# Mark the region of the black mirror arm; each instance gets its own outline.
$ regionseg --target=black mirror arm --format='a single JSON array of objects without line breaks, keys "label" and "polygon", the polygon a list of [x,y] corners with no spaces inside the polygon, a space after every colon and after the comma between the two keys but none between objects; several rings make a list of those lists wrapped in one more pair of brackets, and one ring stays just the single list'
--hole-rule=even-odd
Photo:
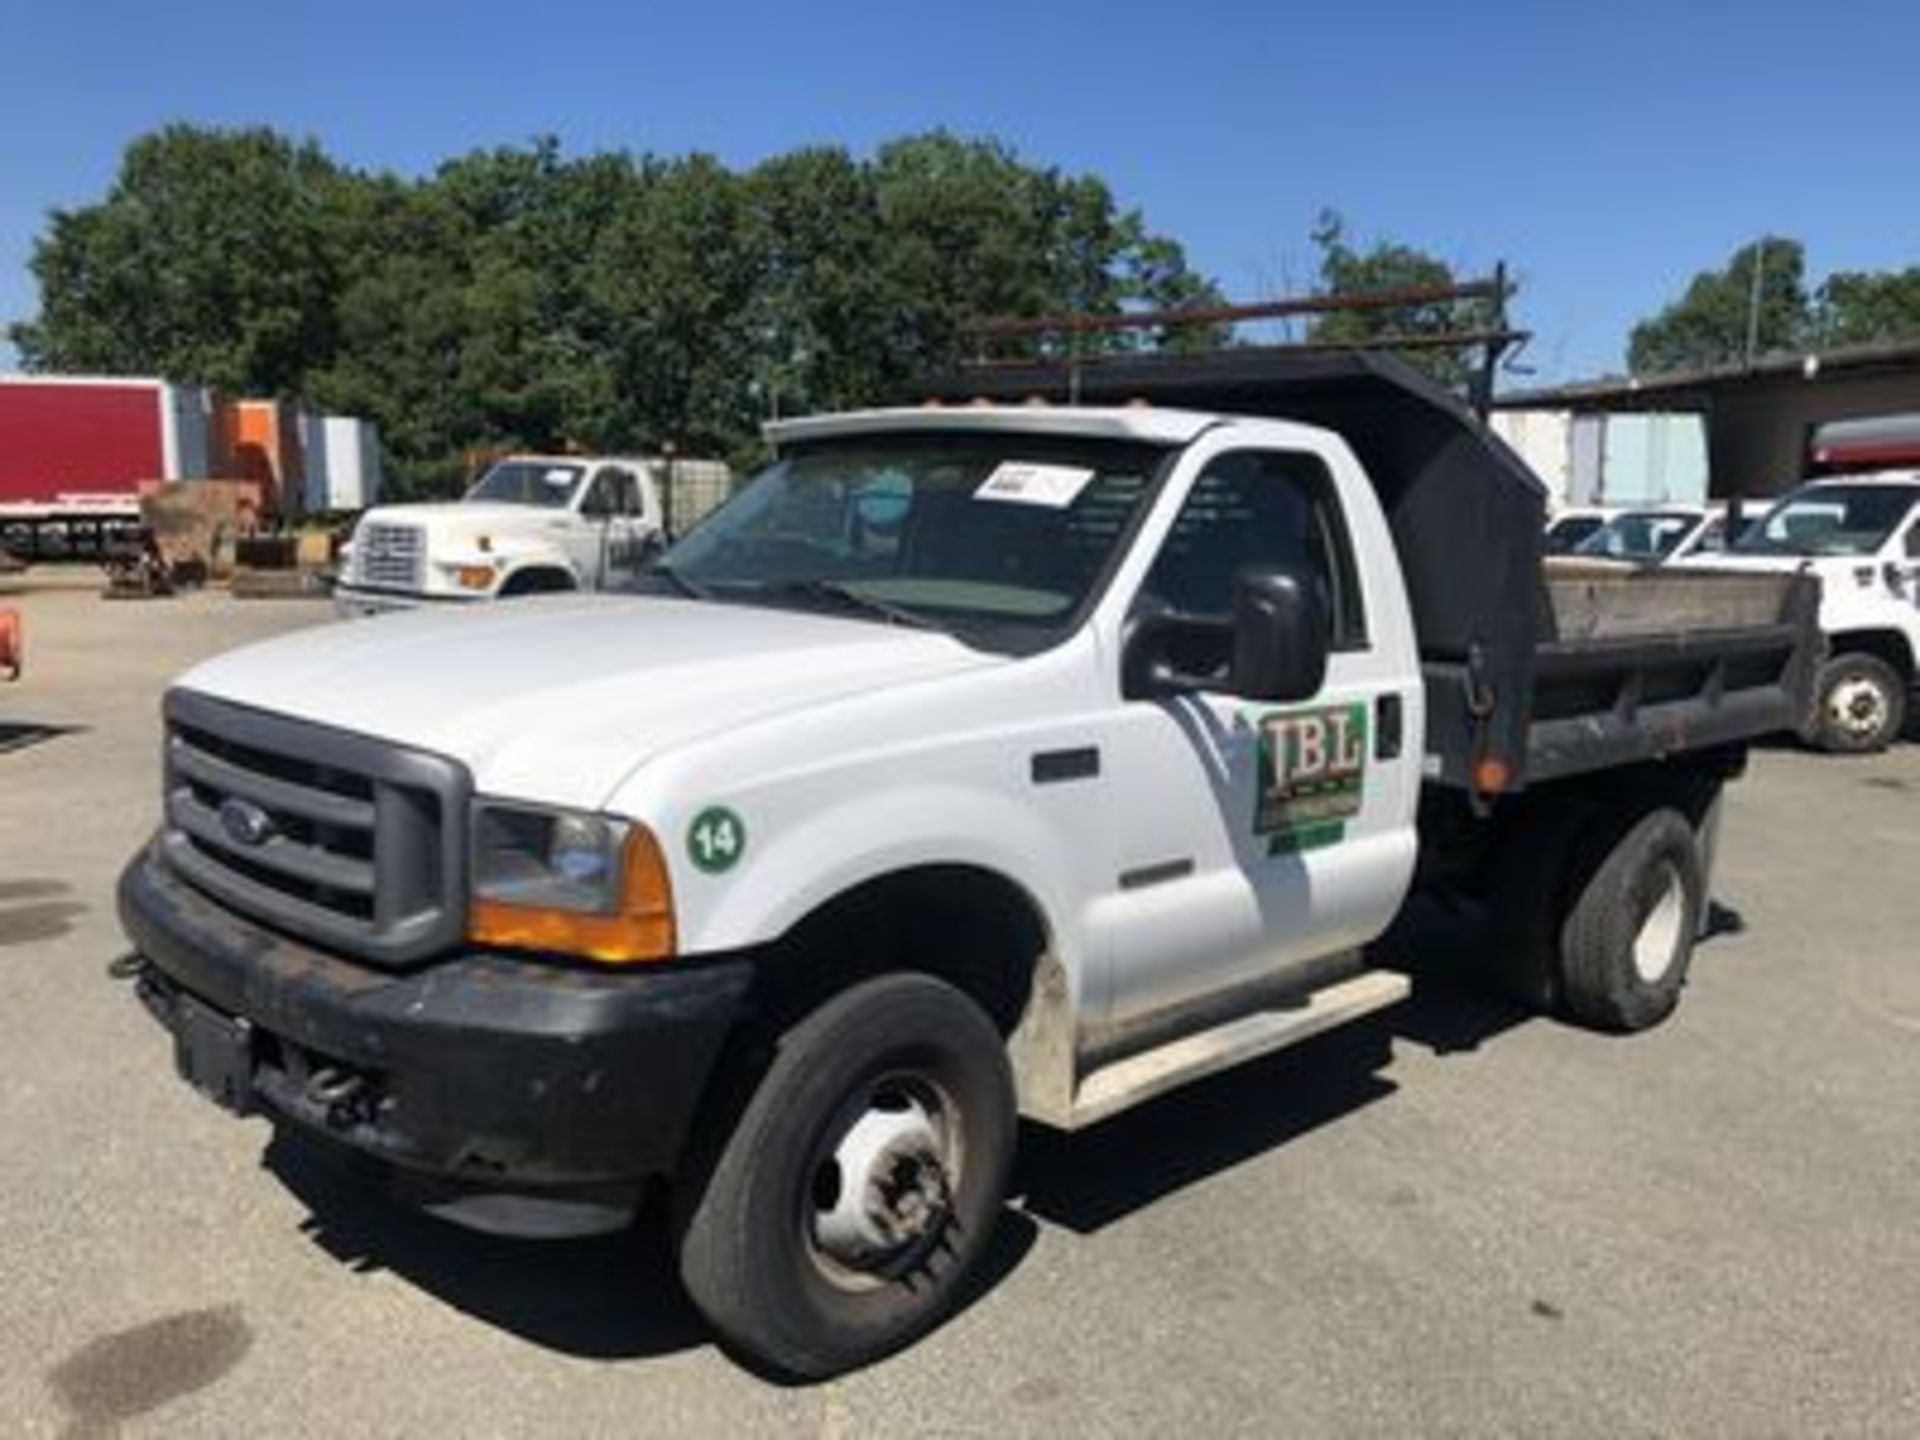
[{"label": "black mirror arm", "polygon": [[1232,641],[1232,622],[1225,618],[1162,610],[1136,619],[1125,646],[1128,663],[1124,689],[1127,698],[1139,699],[1202,691],[1226,691],[1230,685],[1229,666],[1205,675],[1176,670],[1165,655],[1170,641],[1182,637],[1214,642],[1230,653]]}]

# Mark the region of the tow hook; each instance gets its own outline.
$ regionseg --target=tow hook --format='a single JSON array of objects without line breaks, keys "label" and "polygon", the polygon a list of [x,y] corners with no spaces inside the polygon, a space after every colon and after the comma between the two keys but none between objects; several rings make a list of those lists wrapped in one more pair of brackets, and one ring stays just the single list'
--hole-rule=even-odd
[{"label": "tow hook", "polygon": [[152,963],[139,952],[129,951],[111,960],[106,967],[109,978],[119,981],[136,981],[145,976]]},{"label": "tow hook", "polygon": [[348,1126],[357,1120],[371,1118],[373,1092],[366,1075],[328,1064],[313,1072],[307,1079],[303,1088],[306,1099],[325,1110],[329,1125]]}]

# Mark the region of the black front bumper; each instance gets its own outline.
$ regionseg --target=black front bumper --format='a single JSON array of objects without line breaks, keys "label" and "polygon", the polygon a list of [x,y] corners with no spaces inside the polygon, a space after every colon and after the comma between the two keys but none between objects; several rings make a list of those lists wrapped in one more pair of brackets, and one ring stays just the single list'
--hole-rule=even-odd
[{"label": "black front bumper", "polygon": [[[427,1181],[426,1194],[475,1192],[537,1196],[621,1192],[675,1168],[723,1042],[747,1004],[752,966],[739,960],[628,973],[594,971],[483,951],[463,953],[412,971],[382,970],[304,946],[221,908],[174,875],[150,849],[129,864],[118,885],[121,921],[144,963],[132,966],[143,1002],[174,1036],[182,1074],[240,1113],[258,1109]],[[520,1228],[499,1205],[463,1215],[456,1203],[434,1207],[489,1228]]]}]

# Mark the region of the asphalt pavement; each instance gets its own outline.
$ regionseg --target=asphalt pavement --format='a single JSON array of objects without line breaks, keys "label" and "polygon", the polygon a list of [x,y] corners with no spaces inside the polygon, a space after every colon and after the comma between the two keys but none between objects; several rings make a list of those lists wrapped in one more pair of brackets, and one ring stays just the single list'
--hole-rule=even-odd
[{"label": "asphalt pavement", "polygon": [[1076,1138],[1030,1135],[988,1289],[956,1322],[904,1355],[834,1384],[783,1389],[720,1352],[678,1290],[657,1223],[608,1240],[539,1244],[483,1238],[395,1208],[256,1121],[231,1121],[175,1080],[167,1040],[104,967],[120,949],[111,886],[157,817],[158,694],[194,658],[298,625],[332,623],[324,604],[203,596],[109,603],[86,578],[27,577],[0,586],[28,623],[28,674],[0,695],[0,1430],[25,1434],[492,1435],[1704,1435],[1920,1435],[1920,954],[1920,747],[1854,761],[1764,749],[1728,804],[1719,879],[1722,914],[1675,1020],[1640,1038],[1590,1035],[1489,1002],[1454,978],[1472,936],[1438,935],[1408,1005],[1161,1101]]}]

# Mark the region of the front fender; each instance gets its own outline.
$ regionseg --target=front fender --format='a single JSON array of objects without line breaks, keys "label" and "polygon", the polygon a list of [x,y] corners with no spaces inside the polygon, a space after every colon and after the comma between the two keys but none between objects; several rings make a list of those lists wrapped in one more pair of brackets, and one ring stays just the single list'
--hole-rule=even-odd
[{"label": "front fender", "polygon": [[1072,905],[1073,884],[1066,858],[1072,854],[1073,837],[1056,832],[1036,811],[994,791],[947,782],[898,786],[805,811],[751,844],[748,859],[736,870],[714,877],[692,870],[678,885],[682,949],[691,954],[734,951],[777,940],[813,911],[846,891],[886,875],[926,865],[962,865],[993,872],[1025,893],[1036,907],[1055,954],[1071,974],[1077,974],[1080,927]]}]

